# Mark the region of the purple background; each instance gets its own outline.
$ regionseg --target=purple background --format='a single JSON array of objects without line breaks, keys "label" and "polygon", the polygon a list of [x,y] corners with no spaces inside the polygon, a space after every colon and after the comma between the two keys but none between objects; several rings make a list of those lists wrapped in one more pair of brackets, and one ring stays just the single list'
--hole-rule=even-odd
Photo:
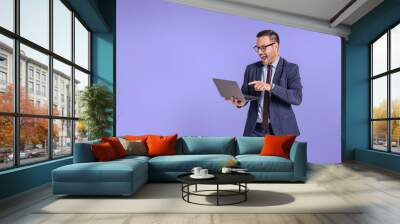
[{"label": "purple background", "polygon": [[341,43],[339,37],[273,24],[255,20],[157,0],[141,1],[117,0],[117,78],[116,82],[117,94],[117,135],[152,133],[166,135],[177,133],[181,136],[242,136],[248,108],[237,109],[220,97],[211,79],[215,77],[236,80],[241,86],[246,65],[257,61],[258,57],[252,49],[257,31],[265,29],[272,29],[280,33],[281,41],[280,56],[299,65],[303,88],[303,103],[299,106],[293,106],[299,125],[301,133],[297,140],[308,142],[308,157],[310,162],[319,163],[338,163],[341,159],[340,135],[341,107],[340,96],[341,84]]}]

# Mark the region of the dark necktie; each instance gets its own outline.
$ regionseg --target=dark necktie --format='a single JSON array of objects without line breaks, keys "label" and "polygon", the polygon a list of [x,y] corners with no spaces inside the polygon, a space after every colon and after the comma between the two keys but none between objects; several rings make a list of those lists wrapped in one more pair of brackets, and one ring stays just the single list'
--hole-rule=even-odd
[{"label": "dark necktie", "polygon": [[[263,111],[263,116],[262,125],[264,129],[270,128],[268,126],[269,111],[270,99],[270,92],[268,91],[264,91]],[[267,68],[267,77],[266,81],[267,83],[271,83],[272,70],[272,66],[270,65],[268,65]]]}]

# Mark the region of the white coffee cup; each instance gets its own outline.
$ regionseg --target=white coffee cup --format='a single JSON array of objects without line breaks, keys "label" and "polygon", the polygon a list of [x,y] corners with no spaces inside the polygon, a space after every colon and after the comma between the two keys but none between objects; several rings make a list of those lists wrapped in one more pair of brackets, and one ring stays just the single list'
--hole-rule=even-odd
[{"label": "white coffee cup", "polygon": [[200,172],[200,176],[207,176],[208,174],[208,169],[201,169]]},{"label": "white coffee cup", "polygon": [[199,176],[200,175],[201,175],[200,171],[202,170],[202,167],[196,167],[192,168],[191,172],[195,175]]},{"label": "white coffee cup", "polygon": [[222,167],[222,168],[221,172],[224,173],[229,173],[233,170],[231,168],[227,167]]}]

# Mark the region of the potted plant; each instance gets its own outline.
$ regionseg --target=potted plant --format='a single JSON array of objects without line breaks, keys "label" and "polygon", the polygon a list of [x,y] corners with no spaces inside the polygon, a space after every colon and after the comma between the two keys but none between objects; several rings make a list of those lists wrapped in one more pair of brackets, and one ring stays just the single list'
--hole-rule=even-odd
[{"label": "potted plant", "polygon": [[87,128],[88,136],[89,140],[97,139],[103,137],[110,136],[109,128],[112,128],[113,120],[113,93],[109,88],[104,85],[100,84],[96,84],[86,87],[80,94],[79,105],[82,109],[82,115],[81,117],[83,121],[79,123],[81,127],[83,123]]}]

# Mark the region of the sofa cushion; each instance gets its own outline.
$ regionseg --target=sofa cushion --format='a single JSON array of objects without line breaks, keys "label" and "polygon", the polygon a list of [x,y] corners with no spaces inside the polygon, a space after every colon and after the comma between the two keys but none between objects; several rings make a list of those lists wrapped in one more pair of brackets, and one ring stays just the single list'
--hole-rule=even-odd
[{"label": "sofa cushion", "polygon": [[111,145],[114,150],[115,154],[117,158],[121,158],[126,156],[126,152],[118,137],[104,137],[100,140],[103,142],[107,142]]},{"label": "sofa cushion", "polygon": [[148,149],[148,156],[155,157],[153,156],[171,155],[175,155],[176,153],[176,148],[177,134],[169,136],[162,136],[156,135],[148,136],[147,140],[146,141]]},{"label": "sofa cushion", "polygon": [[155,171],[161,171],[166,172],[170,171],[181,172],[190,172],[193,167],[202,167],[208,169],[213,172],[219,171],[227,162],[227,161],[231,159],[236,159],[230,155],[225,155],[207,154],[205,155],[184,155],[164,156],[154,157],[149,160],[149,170],[154,172]]},{"label": "sofa cushion", "polygon": [[132,135],[127,135],[123,136],[124,139],[132,141],[139,140],[144,141],[144,142],[148,139],[146,138],[150,135],[132,136],[134,135]]},{"label": "sofa cushion", "polygon": [[181,154],[193,155],[206,154],[219,154],[234,155],[235,151],[235,142],[233,137],[181,137]]},{"label": "sofa cushion", "polygon": [[147,142],[146,142],[148,137],[151,136],[153,136],[153,134],[148,134],[146,135],[138,135],[140,136],[132,135],[126,135],[122,137],[125,139],[131,141],[135,141],[139,140],[144,142],[145,144],[146,149],[148,152],[148,149]]},{"label": "sofa cushion", "polygon": [[249,172],[292,172],[293,170],[293,165],[292,161],[289,160],[281,157],[273,156],[248,155],[239,155],[235,157],[238,161],[241,168],[247,168]]},{"label": "sofa cushion", "polygon": [[[67,165],[56,169],[52,171],[53,181],[64,182],[128,182],[132,181],[132,177],[134,172],[142,172],[147,164],[146,162],[139,159],[132,159],[128,160],[121,159],[123,160],[117,160],[104,162],[79,163]],[[145,173],[142,174],[147,176],[147,172]]]},{"label": "sofa cushion", "polygon": [[115,152],[115,151],[110,143],[106,142],[104,142],[97,144],[93,144],[91,145],[91,149],[96,159],[96,160],[101,162],[113,160],[117,158],[119,158],[118,157]]},{"label": "sofa cushion", "polygon": [[260,153],[260,155],[265,156],[277,156],[282,157],[288,159],[290,159],[290,150],[292,145],[295,140],[296,136],[292,135],[286,135],[282,136],[276,135],[268,135],[268,134],[264,136],[264,145]]},{"label": "sofa cushion", "polygon": [[151,158],[146,156],[133,155],[129,155],[131,156],[126,156],[126,157],[115,160],[112,162],[119,162],[123,161],[124,162],[128,162],[128,163],[132,161],[139,160],[137,161],[149,162],[147,161]]},{"label": "sofa cushion", "polygon": [[99,144],[101,141],[98,139],[96,140],[84,142],[75,143],[74,147],[73,160],[74,163],[81,163],[90,162],[94,162],[97,160],[96,159],[92,151],[91,150],[91,145],[94,144]]},{"label": "sofa cushion", "polygon": [[264,138],[262,137],[237,137],[236,140],[237,140],[237,144],[236,155],[253,154],[258,154],[260,153],[264,143]]},{"label": "sofa cushion", "polygon": [[145,142],[144,142],[140,140],[127,140],[123,138],[119,138],[120,141],[126,152],[126,155],[139,155],[143,156],[147,155],[147,150]]}]

